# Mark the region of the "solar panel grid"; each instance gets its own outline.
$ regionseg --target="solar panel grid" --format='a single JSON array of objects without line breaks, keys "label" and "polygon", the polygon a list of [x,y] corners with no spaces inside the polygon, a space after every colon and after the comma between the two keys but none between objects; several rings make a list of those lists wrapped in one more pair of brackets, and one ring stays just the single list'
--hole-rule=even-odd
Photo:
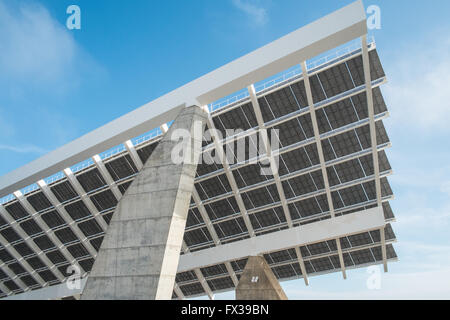
[{"label": "solar panel grid", "polygon": [[69,268],[68,270],[68,268],[72,265],[68,264],[63,264],[65,265],[61,265],[56,268],[60,271],[61,275],[62,274],[66,277],[70,276],[71,274],[68,273]]},{"label": "solar panel grid", "polygon": [[176,278],[176,282],[178,283],[182,282],[186,282],[190,281],[197,280],[197,276],[196,276],[195,272],[191,271],[187,271],[185,272],[181,272],[177,273]]},{"label": "solar panel grid", "polygon": [[204,277],[207,278],[215,276],[228,274],[228,272],[224,264],[218,264],[218,265],[206,267],[200,269]]},{"label": "solar panel grid", "polygon": [[182,285],[181,284],[180,288],[182,292],[185,296],[201,294],[202,293],[204,293],[204,289],[203,288],[199,282],[198,282],[190,284]]},{"label": "solar panel grid", "polygon": [[90,258],[89,259],[79,260],[78,263],[83,269],[86,272],[90,272],[92,268],[94,263],[94,259]]},{"label": "solar panel grid", "polygon": [[106,186],[106,182],[100,172],[97,168],[95,168],[85,171],[80,174],[75,175],[78,181],[81,185],[86,193],[88,193],[94,190],[96,190]]},{"label": "solar panel grid", "polygon": [[126,178],[138,172],[138,170],[132,159],[130,155],[126,154],[126,155],[116,158],[110,161],[105,163],[105,166],[114,181],[118,181]]},{"label": "solar panel grid", "polygon": [[34,270],[38,270],[46,268],[46,266],[38,256],[36,256],[26,259],[27,262]]},{"label": "solar panel grid", "polygon": [[37,192],[27,197],[27,199],[30,204],[36,211],[36,212],[40,212],[52,207],[54,207],[52,205],[46,196],[41,192]]},{"label": "solar panel grid", "polygon": [[145,163],[152,153],[156,147],[157,145],[157,143],[153,143],[151,144],[150,144],[140,148],[136,148],[138,154],[142,162]]},{"label": "solar panel grid", "polygon": [[260,229],[275,225],[282,224],[286,223],[286,218],[283,211],[283,208],[281,206],[273,208],[253,214],[250,214],[249,217],[253,227],[256,231]]},{"label": "solar panel grid", "polygon": [[78,225],[80,229],[86,237],[89,237],[103,233],[103,231],[101,227],[95,219],[91,219],[89,220],[88,220],[78,224]]},{"label": "solar panel grid", "polygon": [[204,243],[212,242],[212,238],[209,233],[206,227],[205,227],[197,229],[186,231],[184,237],[184,239],[186,243],[189,247],[192,246],[198,245]]},{"label": "solar panel grid", "polygon": [[300,110],[300,108],[298,104],[295,96],[291,90],[290,86],[286,86],[288,87],[283,88],[272,93],[267,95],[266,98],[267,105],[270,109],[270,114],[272,115],[273,119],[278,118],[287,114]]},{"label": "solar panel grid", "polygon": [[15,275],[20,276],[27,273],[27,271],[23,268],[21,264],[17,262],[16,262],[8,265],[9,269],[13,271]]},{"label": "solar panel grid", "polygon": [[45,253],[46,255],[53,264],[58,265],[64,263],[68,263],[68,262],[63,255],[59,250],[53,250],[55,251],[50,251]]},{"label": "solar panel grid", "polygon": [[58,283],[59,282],[56,276],[49,270],[41,270],[43,271],[38,271],[39,276],[46,282],[54,282]]},{"label": "solar panel grid", "polygon": [[21,292],[24,290],[21,290],[19,286],[12,280],[8,280],[2,283],[10,290],[19,293],[17,292]]},{"label": "solar panel grid", "polygon": [[80,200],[69,204],[64,207],[65,209],[73,220],[76,221],[92,215],[91,213],[85,204],[82,200]]},{"label": "solar panel grid", "polygon": [[10,227],[0,230],[0,234],[10,243],[13,243],[20,240],[22,238]]},{"label": "solar panel grid", "polygon": [[214,177],[210,179],[195,184],[196,189],[202,201],[231,191],[231,187],[224,173],[222,175]]},{"label": "solar panel grid", "polygon": [[117,205],[118,201],[111,190],[107,188],[107,190],[101,192],[90,196],[90,198],[95,206],[99,212],[102,212],[113,208]]},{"label": "solar panel grid", "polygon": [[239,208],[237,204],[236,200],[234,197],[230,197],[225,199],[206,204],[205,208],[211,221],[219,219],[228,215],[234,214],[239,212]]},{"label": "solar panel grid", "polygon": [[50,229],[54,229],[63,226],[67,225],[66,224],[64,220],[55,209],[52,211],[48,212],[41,215],[41,216],[44,221],[48,226]]},{"label": "solar panel grid", "polygon": [[77,243],[69,246],[67,246],[67,249],[73,257],[79,259],[89,256],[89,254],[84,245],[80,243]]},{"label": "solar panel grid", "polygon": [[271,184],[260,188],[249,191],[242,194],[242,198],[245,206],[248,209],[262,207],[268,204],[280,201],[278,192],[275,184]]},{"label": "solar panel grid", "polygon": [[33,240],[38,247],[42,250],[44,251],[47,250],[54,248],[55,248],[55,246],[54,244],[47,235],[43,235],[35,238],[33,238]]},{"label": "solar panel grid", "polygon": [[231,278],[232,277],[227,276],[226,277],[211,279],[212,280],[207,280],[207,282],[211,290],[216,291],[227,289],[234,288],[234,284]]},{"label": "solar panel grid", "polygon": [[214,224],[214,227],[217,234],[220,239],[224,239],[235,235],[239,235],[248,232],[248,231],[242,217],[238,217],[238,218],[225,221]]},{"label": "solar panel grid", "polygon": [[104,236],[100,236],[102,237],[98,237],[94,239],[92,239],[89,241],[96,251],[99,251],[101,244],[103,240]]},{"label": "solar panel grid", "polygon": [[2,281],[9,278],[5,272],[1,269],[0,270],[0,280]]},{"label": "solar panel grid", "polygon": [[249,185],[254,185],[268,179],[266,175],[261,174],[262,170],[262,166],[258,163],[256,164],[251,164],[241,168],[233,170],[232,172],[234,176],[238,188],[242,188]]},{"label": "solar panel grid", "polygon": [[129,181],[118,185],[118,187],[120,191],[122,194],[123,196],[130,185],[131,185],[132,181]]},{"label": "solar panel grid", "polygon": [[[332,70],[328,70],[312,77],[314,94],[317,101],[320,101],[339,92],[343,92],[358,85],[358,76],[362,70],[358,70],[359,66],[356,57],[354,66],[349,66],[346,75],[343,63]],[[333,105],[326,107],[320,113],[322,118],[320,121],[322,133],[324,132],[347,125],[346,121],[350,118],[351,123],[355,122],[357,118],[365,118],[364,110],[368,107],[364,105],[365,101],[365,93],[363,93]],[[259,98],[263,110],[263,104],[268,101],[263,112],[266,121],[275,115],[278,117],[300,109],[299,105],[305,105],[306,97],[304,93],[304,86],[302,81],[299,83],[293,84],[272,93],[265,97]],[[310,144],[303,148],[291,151],[291,154],[286,153],[281,156],[282,165],[280,171],[284,174],[302,169],[318,163],[316,145]],[[133,167],[134,163],[129,162],[132,158],[128,155],[115,158],[105,163],[110,173],[114,180],[126,179],[131,175],[135,173]],[[241,117],[238,119],[243,120],[242,127],[247,128],[257,126],[251,104],[247,103],[237,108],[236,115],[232,111],[225,113],[221,116],[221,123],[227,123],[236,124],[235,118],[238,113]],[[279,208],[257,212],[250,215],[254,228],[257,225],[262,228],[283,222],[284,215],[280,206]],[[236,213],[239,211],[236,203],[234,197],[229,198],[213,202],[206,205],[209,209],[208,215],[216,220],[227,216],[231,213]],[[361,177],[361,171],[356,165],[356,160],[351,160],[347,163],[335,165],[332,171],[330,167],[327,172],[334,172],[334,178],[344,183],[348,181],[352,181]],[[293,217],[300,217],[299,208],[300,202],[308,207],[301,209],[305,212],[310,212],[312,208],[321,212],[329,210],[324,194],[316,197],[303,200],[289,205],[289,211],[294,212]],[[246,206],[254,209],[264,206],[263,194],[268,195],[272,197],[271,201],[275,202],[278,195],[276,188],[273,192],[263,191],[274,187],[273,183],[272,185],[247,192],[247,202]],[[233,174],[239,184],[239,188],[250,185],[250,186],[265,180],[259,181],[255,172],[259,167],[255,166],[252,169],[248,166],[234,170]],[[222,236],[227,237],[226,234],[236,235],[240,235],[239,232],[245,228],[242,218],[234,219],[234,218],[227,221],[217,221],[216,225],[220,225]],[[79,196],[71,192],[74,190],[67,181],[50,186],[53,192],[60,202],[71,200]],[[342,203],[347,202],[351,203],[357,199],[360,200],[363,198],[360,190],[364,190],[360,185],[355,187],[353,186],[335,193],[337,198],[339,198]],[[187,246],[211,243],[211,237],[207,232],[206,228],[191,230],[191,236],[186,233],[185,239],[193,236],[199,241],[193,241]],[[310,133],[312,137],[312,130],[311,125],[308,121],[309,114],[292,120],[297,121],[297,126],[306,137]],[[378,87],[374,91],[375,109],[381,112],[386,110],[385,104]],[[389,141],[381,120],[377,124],[377,131],[378,141]],[[97,203],[96,207],[100,212],[103,207],[102,205],[109,207],[103,210],[112,210],[115,205],[113,198],[108,199],[103,199],[103,204]],[[143,148],[136,148],[141,160],[154,149],[152,145],[148,145]],[[391,169],[383,151],[380,152],[380,167]],[[378,75],[384,76],[381,66],[378,61],[371,61],[372,67]],[[202,169],[203,165],[199,167],[198,172],[204,172],[201,175],[221,169],[221,165],[213,166],[210,168]],[[285,271],[285,278],[301,274],[295,271],[297,267],[300,271],[299,265],[294,263],[290,267],[294,271],[290,273]],[[99,181],[89,175],[85,184],[87,189],[92,188],[97,185],[93,181]],[[38,206],[39,200],[28,200],[35,210],[46,210],[52,206],[44,208]],[[384,178],[383,190],[385,195],[393,194],[386,179]],[[383,204],[386,217],[393,217],[388,201]],[[335,159],[337,155],[336,147],[333,142],[329,147],[329,151]],[[361,135],[368,136],[365,131],[365,127],[355,130]],[[373,189],[370,183],[363,184],[368,190],[368,196]],[[203,238],[192,234],[198,230],[202,230]],[[354,146],[349,141],[336,139],[336,142],[348,143],[348,146]],[[132,183],[130,181],[123,184],[120,192],[124,193],[126,189],[126,184]],[[302,160],[298,161],[298,154],[303,150],[304,155]],[[104,215],[105,221],[109,220],[112,213],[108,213]],[[81,175],[95,170],[87,170],[78,174],[77,179]],[[379,59],[371,51],[371,60]],[[92,237],[97,234],[98,229],[89,233]],[[196,218],[196,224],[192,224],[193,227],[201,223],[200,219]],[[370,168],[367,163],[363,163],[360,158],[361,163],[359,167],[362,165]],[[301,186],[293,186],[296,191],[301,190]],[[348,73],[349,69],[356,80],[351,78]],[[368,142],[370,148],[370,140],[362,140],[361,144]],[[365,174],[370,176],[370,170],[366,170]],[[332,259],[330,263],[335,266],[337,265]],[[77,219],[86,219],[86,216],[82,216]],[[367,162],[369,162],[371,157],[367,155]],[[108,195],[113,195],[108,188]],[[194,216],[191,209],[189,216]],[[211,283],[211,287],[216,288],[215,284]],[[250,142],[256,144],[256,140],[254,139]],[[27,198],[34,199],[33,194]],[[323,185],[323,180],[320,173],[320,178]],[[103,239],[100,236],[94,240]],[[229,239],[229,241],[237,241],[234,239]],[[299,162],[298,169],[295,165]],[[348,86],[351,80],[352,86]],[[359,190],[355,195],[355,189]],[[392,257],[396,254],[391,252]],[[248,152],[245,157],[248,159]],[[224,211],[224,204],[227,208]],[[268,212],[271,212],[270,219]],[[339,70],[340,74],[334,70]],[[280,140],[285,138],[280,136]],[[366,196],[364,201],[368,201]],[[371,233],[372,237],[376,234]],[[310,268],[314,269],[313,264]],[[224,283],[229,280],[223,280]],[[309,148],[308,152],[304,151]],[[35,196],[36,199],[41,197]],[[288,155],[292,155],[290,159]],[[322,200],[318,200],[321,196]],[[241,178],[240,183],[238,178]],[[349,194],[346,195],[347,190]],[[53,225],[58,224],[54,222]],[[342,115],[340,119],[338,117]]]},{"label": "solar panel grid", "polygon": [[73,199],[79,197],[75,190],[72,186],[69,181],[65,180],[66,181],[59,182],[49,187],[58,200],[59,202],[63,203],[65,202]]},{"label": "solar panel grid", "polygon": [[187,228],[191,226],[194,226],[199,225],[204,223],[204,222],[198,209],[199,208],[193,208],[188,211],[188,213],[186,225]]},{"label": "solar panel grid", "polygon": [[44,232],[39,226],[33,219],[29,219],[25,221],[20,223],[20,227],[24,230],[27,235],[32,237],[38,234],[40,234]]},{"label": "solar panel grid", "polygon": [[6,211],[16,220],[18,221],[28,216],[29,216],[29,214],[26,210],[20,203],[16,201],[9,205],[5,207]]},{"label": "solar panel grid", "polygon": [[76,241],[79,241],[78,237],[75,234],[71,229],[70,227],[65,227],[67,228],[60,229],[56,231],[55,232],[56,237],[65,245]]}]

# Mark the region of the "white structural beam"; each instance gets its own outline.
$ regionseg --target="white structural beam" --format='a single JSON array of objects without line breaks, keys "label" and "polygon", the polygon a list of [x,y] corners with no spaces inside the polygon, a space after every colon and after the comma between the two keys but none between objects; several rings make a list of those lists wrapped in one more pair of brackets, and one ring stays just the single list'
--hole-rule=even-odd
[{"label": "white structural beam", "polygon": [[203,204],[202,203],[198,193],[196,189],[195,184],[194,186],[192,196],[196,204],[198,209],[207,229],[211,236],[216,246],[220,244],[220,240],[218,236]]},{"label": "white structural beam", "polygon": [[103,161],[99,155],[94,155],[92,158],[97,168],[105,181],[109,186],[117,201],[120,201],[122,194],[118,188],[117,185],[111,176],[105,165]]},{"label": "white structural beam", "polygon": [[[323,152],[322,143],[315,109],[314,104],[308,72],[306,65],[306,61],[302,61],[301,65],[308,104],[310,111],[314,134],[316,142],[324,184],[329,208],[332,220],[335,216],[335,211],[331,192],[329,182],[326,164]],[[339,241],[339,239],[336,240],[337,243],[338,253],[340,261],[344,261],[343,259],[343,255]],[[344,279],[346,279],[345,263],[341,263],[341,269]]]},{"label": "white structural beam", "polygon": [[249,256],[258,255],[270,252],[282,250],[298,246],[330,240],[345,236],[379,229],[385,223],[382,208],[377,207],[334,218],[279,231],[275,233],[271,233],[252,238],[245,239],[238,242],[234,242],[215,247],[193,252],[180,256],[178,272],[181,272],[207,266],[214,265],[228,261],[241,259]]},{"label": "white structural beam", "polygon": [[129,154],[135,165],[139,172],[143,167],[143,163],[138,154],[131,140],[127,140],[124,144]]},{"label": "white structural beam", "polygon": [[[7,212],[1,204],[0,207],[0,214],[5,218],[9,225],[24,241],[36,254],[46,266],[50,270],[51,270],[60,281],[63,281],[65,278],[61,273],[36,244],[32,239],[25,231],[19,223]],[[44,280],[43,284],[46,282]]]},{"label": "white structural beam", "polygon": [[271,170],[276,186],[285,217],[288,227],[290,228],[293,226],[290,212],[287,203],[284,190],[281,182],[278,170],[279,165],[275,160],[272,150],[271,144],[268,138],[267,129],[264,122],[259,103],[257,97],[255,89],[253,84],[247,88],[250,96],[253,108],[256,118],[260,132],[260,137],[264,143],[265,151],[270,163]]},{"label": "white structural beam", "polygon": [[53,300],[60,299],[65,297],[76,296],[81,294],[84,288],[87,278],[87,277],[80,279],[79,285],[70,286],[70,289],[66,282],[48,287],[31,291],[21,294],[13,295],[6,297],[0,300]]},{"label": "white structural beam", "polygon": [[340,264],[342,273],[343,274],[343,278],[346,279],[347,277],[346,273],[345,262],[343,257],[342,246],[341,248],[340,238],[338,238],[334,241],[336,241],[337,248],[339,259]]},{"label": "white structural beam", "polygon": [[227,270],[232,280],[235,287],[237,287],[239,281],[233,268],[232,267],[230,262],[228,261],[224,263]]},{"label": "white structural beam", "polygon": [[215,147],[216,154],[221,161],[225,173],[232,190],[232,192],[235,198],[241,214],[248,231],[250,237],[254,237],[255,233],[252,225],[249,218],[247,210],[242,199],[241,194],[237,185],[233,174],[231,170],[226,157],[224,153],[223,146],[220,142],[218,135],[218,130],[216,129],[210,113],[208,107],[204,105],[204,109],[207,113],[207,125],[210,130],[209,131]]},{"label": "white structural beam", "polygon": [[329,182],[323,150],[322,146],[322,142],[321,138],[315,109],[313,99],[309,77],[305,60],[301,64],[307,100],[310,112],[313,129],[315,140],[316,145],[317,143],[317,148],[322,175],[323,176],[327,199],[330,210],[331,216],[334,217],[334,207],[331,194]]},{"label": "white structural beam", "polygon": [[[369,121],[369,126],[372,150],[373,150],[373,162],[375,181],[376,196],[377,200],[377,204],[380,208],[382,205],[381,182],[379,166],[379,162],[377,148],[377,140],[376,133],[375,116],[372,87],[371,82],[370,63],[367,40],[367,35],[363,35],[361,38],[362,46],[362,58],[363,62],[364,76],[366,87],[366,92],[368,109]],[[382,244],[382,254],[384,267],[384,271],[388,273],[387,258],[386,247],[384,231],[384,226],[380,229],[380,233]]]},{"label": "white structural beam", "polygon": [[250,85],[289,68],[299,61],[304,61],[348,42],[367,33],[366,18],[364,7],[361,0],[359,0],[343,8],[289,34],[195,80],[129,113],[34,161],[0,178],[0,197],[11,193],[73,165],[146,132],[151,128],[155,128],[174,119],[181,109],[196,102],[200,105],[206,105]]},{"label": "white structural beam", "polygon": [[306,286],[310,285],[309,284],[309,281],[306,269],[302,255],[300,250],[298,246],[297,247],[296,245],[295,250],[302,274]]},{"label": "white structural beam", "polygon": [[12,293],[12,291],[8,288],[0,281],[0,289],[4,294],[8,295]]},{"label": "white structural beam", "polygon": [[[54,195],[44,180],[38,181],[38,185],[40,189],[50,202],[61,217],[74,233],[83,244],[91,255],[91,256],[95,258],[97,254],[97,252],[91,244],[89,240],[80,229],[78,225],[72,218],[68,213],[64,207]],[[69,257],[68,261],[74,262],[75,258],[66,250],[62,254]]]},{"label": "white structural beam", "polygon": [[184,300],[185,298],[185,297],[182,291],[179,287],[177,283],[175,283],[174,286],[174,290],[179,300]]},{"label": "white structural beam", "polygon": [[107,224],[101,216],[97,209],[90,198],[86,193],[78,181],[70,168],[66,168],[65,170],[64,168],[64,173],[68,180],[70,182],[74,189],[78,194],[83,202],[89,210],[94,217],[97,222],[101,227],[104,232],[106,232],[108,226]]},{"label": "white structural beam", "polygon": [[214,295],[202,273],[200,269],[199,268],[195,268],[197,269],[194,269],[194,273],[195,273],[200,283],[210,300],[214,300]]}]

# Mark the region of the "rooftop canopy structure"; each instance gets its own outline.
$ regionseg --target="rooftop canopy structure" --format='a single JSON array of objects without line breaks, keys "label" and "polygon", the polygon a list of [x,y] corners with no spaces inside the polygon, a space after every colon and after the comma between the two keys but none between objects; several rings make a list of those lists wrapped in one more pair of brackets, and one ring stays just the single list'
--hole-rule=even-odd
[{"label": "rooftop canopy structure", "polygon": [[[262,255],[279,280],[302,278],[308,286],[309,277],[339,271],[346,279],[347,270],[382,263],[386,272],[388,261],[395,261],[397,257],[392,244],[396,239],[390,223],[395,219],[388,201],[394,198],[387,178],[392,172],[385,150],[391,145],[383,123],[388,113],[380,88],[386,79],[374,41],[368,41],[365,12],[361,1],[357,1],[175,90],[96,130],[0,178],[0,297],[16,299],[53,299],[81,295],[114,214],[128,188],[140,175],[175,118],[188,107],[196,104],[206,112],[206,129],[217,129],[204,135],[200,153],[204,159],[215,158],[219,161],[205,161],[197,165],[178,264],[172,299],[208,295],[236,288],[249,256]],[[80,288],[68,289],[67,284],[71,265],[80,266],[82,282]],[[256,156],[247,151],[242,158],[228,151],[241,142],[249,149],[263,140]],[[231,129],[237,130],[231,136],[226,132]],[[269,174],[261,173],[269,167]]]}]

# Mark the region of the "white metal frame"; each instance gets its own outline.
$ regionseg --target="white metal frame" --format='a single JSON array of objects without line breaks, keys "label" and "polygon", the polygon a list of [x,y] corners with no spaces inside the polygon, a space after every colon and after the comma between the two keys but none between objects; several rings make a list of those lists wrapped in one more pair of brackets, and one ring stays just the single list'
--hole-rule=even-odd
[{"label": "white metal frame", "polygon": [[[345,94],[340,99],[365,91],[367,92],[369,111],[369,120],[374,158],[377,203],[382,209],[381,187],[375,131],[375,117],[373,107],[372,88],[380,84],[371,82],[368,55],[365,14],[362,2],[359,0],[346,7],[289,34],[186,85],[163,96],[35,161],[0,178],[0,196],[5,195],[63,169],[65,175],[105,232],[107,225],[69,167],[92,156],[96,166],[118,200],[121,198],[121,193],[105,166],[98,153],[123,142],[136,167],[140,170],[144,166],[130,139],[159,125],[164,135],[168,129],[167,122],[173,119],[185,105],[202,105],[209,112],[207,104],[247,86],[258,123],[258,133],[278,123],[264,123],[253,83],[262,80],[287,68],[301,61],[309,108],[306,112],[311,114],[315,137],[307,143],[317,143],[326,194],[333,223],[338,223],[341,217],[336,217],[327,176],[327,164],[324,159],[321,142],[325,135],[320,135],[315,113],[317,109],[340,100],[332,98],[314,106],[306,64],[306,60],[358,37],[362,38],[362,53],[365,77],[365,87]],[[222,148],[227,138],[220,141],[213,131],[213,145],[222,161],[223,169],[227,177],[251,238],[244,240],[251,244],[262,243],[263,236],[255,238],[255,233],[249,218],[250,211],[246,209],[232,172],[233,167],[228,164]],[[194,190],[195,203],[216,246],[199,252],[190,253],[187,244],[183,241],[184,254],[180,259],[180,263],[199,253],[214,252],[222,253],[234,244],[222,245],[198,193]],[[62,206],[51,193],[44,181],[39,180],[40,188],[88,250],[94,258],[97,252]],[[286,217],[286,222],[290,229],[278,232],[277,237],[286,231],[294,231],[293,224],[282,185],[283,178],[276,173],[273,179],[280,197],[280,203]],[[206,293],[212,300],[213,294],[199,268],[206,265],[203,264],[194,269]],[[54,243],[59,246],[68,261],[74,262],[75,260],[50,230],[48,233]],[[380,228],[384,267],[387,272],[386,244],[383,224]],[[308,286],[308,277],[298,245],[295,249],[305,282]],[[275,165],[271,147],[266,134],[265,139],[266,154],[273,170]],[[346,274],[339,237],[335,237],[343,275],[346,279]],[[223,261],[235,286],[238,282],[236,275],[229,261]],[[212,114],[208,114],[208,128],[215,129]],[[18,226],[13,227],[26,241],[31,242]],[[24,203],[33,215],[37,215],[23,197],[18,200]],[[185,298],[176,283],[174,290],[181,299]],[[286,121],[299,114],[293,114],[276,121]],[[63,275],[53,266],[53,270],[60,280]],[[48,259],[43,262],[50,268],[49,263]],[[21,263],[27,268],[26,261]],[[343,132],[339,129],[336,134]]]},{"label": "white metal frame", "polygon": [[[369,123],[371,140],[371,144],[373,151],[373,158],[374,170],[377,204],[380,208],[382,204],[381,198],[382,196],[381,187],[381,182],[379,166],[379,162],[377,148],[376,130],[375,121],[373,97],[369,55],[368,48],[367,39],[367,35],[362,35],[361,39],[362,45],[362,54],[364,73],[366,88],[367,101],[369,118],[370,122]],[[388,272],[387,259],[386,247],[385,234],[385,226],[380,227],[380,234],[382,245],[382,253],[384,269],[385,272]]]},{"label": "white metal frame", "polygon": [[367,33],[366,18],[364,7],[361,0],[357,1],[279,39],[218,69],[199,78],[155,100],[60,148],[0,178],[0,196],[4,196],[71,166],[133,138],[174,119],[181,109],[187,105],[206,105],[288,68],[300,61],[304,61],[348,42]]}]

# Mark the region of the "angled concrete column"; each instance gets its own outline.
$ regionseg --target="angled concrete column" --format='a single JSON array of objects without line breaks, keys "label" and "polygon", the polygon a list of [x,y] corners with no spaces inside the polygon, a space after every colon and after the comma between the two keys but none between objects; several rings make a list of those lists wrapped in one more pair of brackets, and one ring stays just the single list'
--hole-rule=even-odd
[{"label": "angled concrete column", "polygon": [[266,261],[262,256],[252,256],[249,257],[243,273],[240,278],[239,283],[236,289],[236,300],[287,300],[287,297],[280,285],[278,280],[273,273]]},{"label": "angled concrete column", "polygon": [[201,148],[201,142],[206,116],[201,108],[193,106],[186,108],[178,115],[170,129],[165,135],[152,154],[119,203],[114,214],[87,282],[81,298],[85,300],[90,299],[171,299],[177,270],[189,205],[194,184],[194,179]]}]

